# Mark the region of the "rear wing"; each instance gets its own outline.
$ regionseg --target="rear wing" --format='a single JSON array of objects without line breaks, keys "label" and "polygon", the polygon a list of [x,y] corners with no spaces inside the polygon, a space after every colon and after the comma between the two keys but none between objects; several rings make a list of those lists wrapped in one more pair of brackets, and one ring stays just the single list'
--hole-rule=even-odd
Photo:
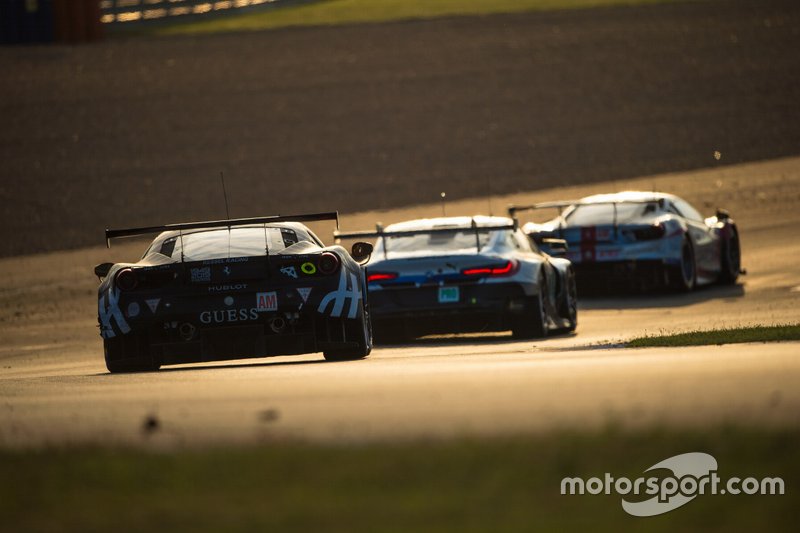
[{"label": "rear wing", "polygon": [[239,226],[263,224],[282,222],[308,222],[330,220],[336,220],[337,231],[339,227],[339,218],[338,211],[284,216],[279,215],[273,216],[206,221],[172,224],[134,228],[120,229],[105,229],[106,245],[110,248],[111,239],[136,236],[167,231],[176,231],[181,232],[194,229],[215,228],[230,228]]},{"label": "rear wing", "polygon": [[[481,249],[480,238],[480,233],[485,232],[517,230],[519,226],[518,222],[515,218],[512,224],[498,225],[479,225],[473,217],[469,226],[452,226],[413,230],[399,230],[385,231],[381,225],[376,225],[375,231],[364,231],[342,232],[336,230],[333,235],[336,243],[343,239],[354,239],[361,238],[365,239],[391,237],[403,237],[427,234],[454,234],[472,230],[475,234],[476,247],[479,253]],[[388,252],[388,242],[385,238],[383,248],[385,258]]]},{"label": "rear wing", "polygon": [[[514,205],[509,205],[508,210],[509,216],[518,223],[517,213],[521,212],[552,208],[559,210],[559,216],[562,214],[564,209],[568,207],[595,205],[613,205],[613,225],[615,237],[617,236],[617,205],[622,204],[644,204],[657,203],[662,209],[666,200],[662,197],[652,197],[653,198],[619,200],[615,201],[594,201],[590,202],[576,201],[564,201],[544,202],[535,204],[518,206]],[[559,235],[563,235],[563,220],[559,219],[559,225],[558,229]]]},{"label": "rear wing", "polygon": [[516,219],[516,214],[521,212],[552,208],[558,209],[560,213],[567,207],[587,205],[611,205],[615,206],[619,204],[640,204],[657,203],[663,207],[664,203],[664,198],[658,198],[654,197],[647,199],[640,199],[620,200],[616,201],[584,202],[579,200],[573,201],[561,201],[545,202],[527,205],[510,205],[507,209],[508,213],[511,218]]}]

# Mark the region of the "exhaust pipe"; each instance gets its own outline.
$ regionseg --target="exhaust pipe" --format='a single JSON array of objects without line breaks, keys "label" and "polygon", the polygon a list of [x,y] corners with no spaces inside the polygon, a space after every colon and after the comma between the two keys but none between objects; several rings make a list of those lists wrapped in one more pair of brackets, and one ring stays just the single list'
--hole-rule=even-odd
[{"label": "exhaust pipe", "polygon": [[194,336],[196,331],[196,327],[192,324],[187,322],[180,325],[179,329],[179,333],[182,338],[187,341],[191,340]]},{"label": "exhaust pipe", "polygon": [[271,320],[269,324],[273,332],[277,333],[281,333],[286,327],[286,321],[280,317],[276,317]]}]

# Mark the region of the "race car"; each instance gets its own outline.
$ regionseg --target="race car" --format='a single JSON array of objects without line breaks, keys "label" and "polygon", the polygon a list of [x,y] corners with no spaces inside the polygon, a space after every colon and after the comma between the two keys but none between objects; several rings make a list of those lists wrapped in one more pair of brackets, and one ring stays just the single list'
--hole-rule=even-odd
[{"label": "race car", "polygon": [[373,249],[369,243],[354,243],[351,255],[340,246],[326,247],[303,221],[338,220],[337,212],[292,216],[279,216],[200,222],[106,231],[107,244],[113,238],[158,233],[138,263],[99,264],[94,271],[101,281],[98,292],[98,321],[109,372],[154,371],[162,365],[323,352],[325,359],[337,361],[365,358],[372,349],[372,336],[363,265]]},{"label": "race car", "polygon": [[569,261],[541,253],[510,218],[475,216],[411,220],[370,231],[335,233],[337,239],[376,238],[375,252],[367,265],[368,291],[376,342],[394,343],[429,334],[500,331],[511,330],[516,338],[541,337],[554,330],[574,331],[577,323],[577,301],[573,271]]},{"label": "race car", "polygon": [[511,206],[508,213],[515,218],[522,210],[559,209],[558,216],[544,223],[528,223],[523,226],[523,231],[546,251],[548,238],[566,239],[568,247],[565,256],[573,262],[580,290],[624,286],[641,289],[666,288],[679,291],[690,291],[699,285],[715,283],[734,284],[741,271],[739,233],[736,224],[727,211],[719,208],[715,216],[705,218],[686,201],[672,194],[653,192],[626,191],[620,193],[594,195],[575,201],[541,203],[530,206]]}]

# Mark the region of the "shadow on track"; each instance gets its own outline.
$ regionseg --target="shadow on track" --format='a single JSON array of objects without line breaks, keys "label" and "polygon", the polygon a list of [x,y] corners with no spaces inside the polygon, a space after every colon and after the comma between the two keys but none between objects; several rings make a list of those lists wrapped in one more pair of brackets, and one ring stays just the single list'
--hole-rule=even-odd
[{"label": "shadow on track", "polygon": [[[214,370],[240,368],[267,367],[320,364],[326,363],[331,364],[332,362],[323,359],[313,360],[287,361],[264,361],[252,362],[208,365],[203,363],[194,363],[202,366],[173,366],[161,367],[159,370],[113,374],[109,372],[90,374],[86,377],[119,376],[145,374],[155,374],[194,371]],[[192,363],[185,363],[188,365]]]},{"label": "shadow on track", "polygon": [[718,299],[722,303],[740,298],[745,295],[745,290],[742,284],[726,286],[714,285],[699,287],[688,293],[667,293],[663,292],[643,293],[637,293],[632,291],[611,293],[595,290],[588,293],[579,294],[579,310],[632,309],[681,307]]},{"label": "shadow on track", "polygon": [[444,347],[462,345],[499,345],[497,346],[516,344],[528,342],[534,343],[556,338],[560,339],[565,338],[571,338],[577,335],[575,332],[554,332],[545,337],[528,339],[517,339],[512,337],[509,333],[497,332],[490,333],[475,333],[444,335],[432,335],[409,340],[402,343],[376,343],[376,348],[381,348],[394,349],[408,347]]}]

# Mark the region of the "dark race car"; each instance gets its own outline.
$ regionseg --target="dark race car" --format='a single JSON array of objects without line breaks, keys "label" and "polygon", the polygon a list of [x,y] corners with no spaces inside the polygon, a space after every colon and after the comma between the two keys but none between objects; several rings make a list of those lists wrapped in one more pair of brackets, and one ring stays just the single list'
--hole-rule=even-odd
[{"label": "dark race car", "polygon": [[568,260],[543,254],[528,239],[510,218],[474,216],[412,220],[365,232],[337,233],[337,238],[376,238],[375,253],[367,265],[369,296],[377,341],[390,343],[430,334],[500,331],[511,330],[515,338],[542,337],[553,331],[573,331],[577,324],[577,302],[572,267]]},{"label": "dark race car", "polygon": [[327,360],[347,360],[365,358],[373,348],[363,263],[370,257],[371,244],[355,243],[352,256],[340,246],[326,247],[302,221],[338,220],[335,213],[213,221],[121,230],[106,230],[106,239],[160,232],[137,263],[100,264],[94,269],[101,281],[98,293],[98,316],[107,367],[112,372],[155,370],[162,365],[256,357],[323,352]]},{"label": "dark race car", "polygon": [[620,287],[647,289],[664,287],[679,291],[690,291],[697,286],[713,283],[734,284],[740,273],[740,245],[737,225],[725,210],[718,210],[715,216],[705,218],[686,201],[672,194],[653,192],[628,191],[619,193],[594,195],[576,201],[550,202],[527,206],[513,206],[508,209],[512,217],[523,211],[551,208],[559,209],[559,216],[546,222],[525,224],[523,230],[546,251],[548,239],[555,237],[567,240],[568,250],[565,256],[573,262],[580,290]]}]

